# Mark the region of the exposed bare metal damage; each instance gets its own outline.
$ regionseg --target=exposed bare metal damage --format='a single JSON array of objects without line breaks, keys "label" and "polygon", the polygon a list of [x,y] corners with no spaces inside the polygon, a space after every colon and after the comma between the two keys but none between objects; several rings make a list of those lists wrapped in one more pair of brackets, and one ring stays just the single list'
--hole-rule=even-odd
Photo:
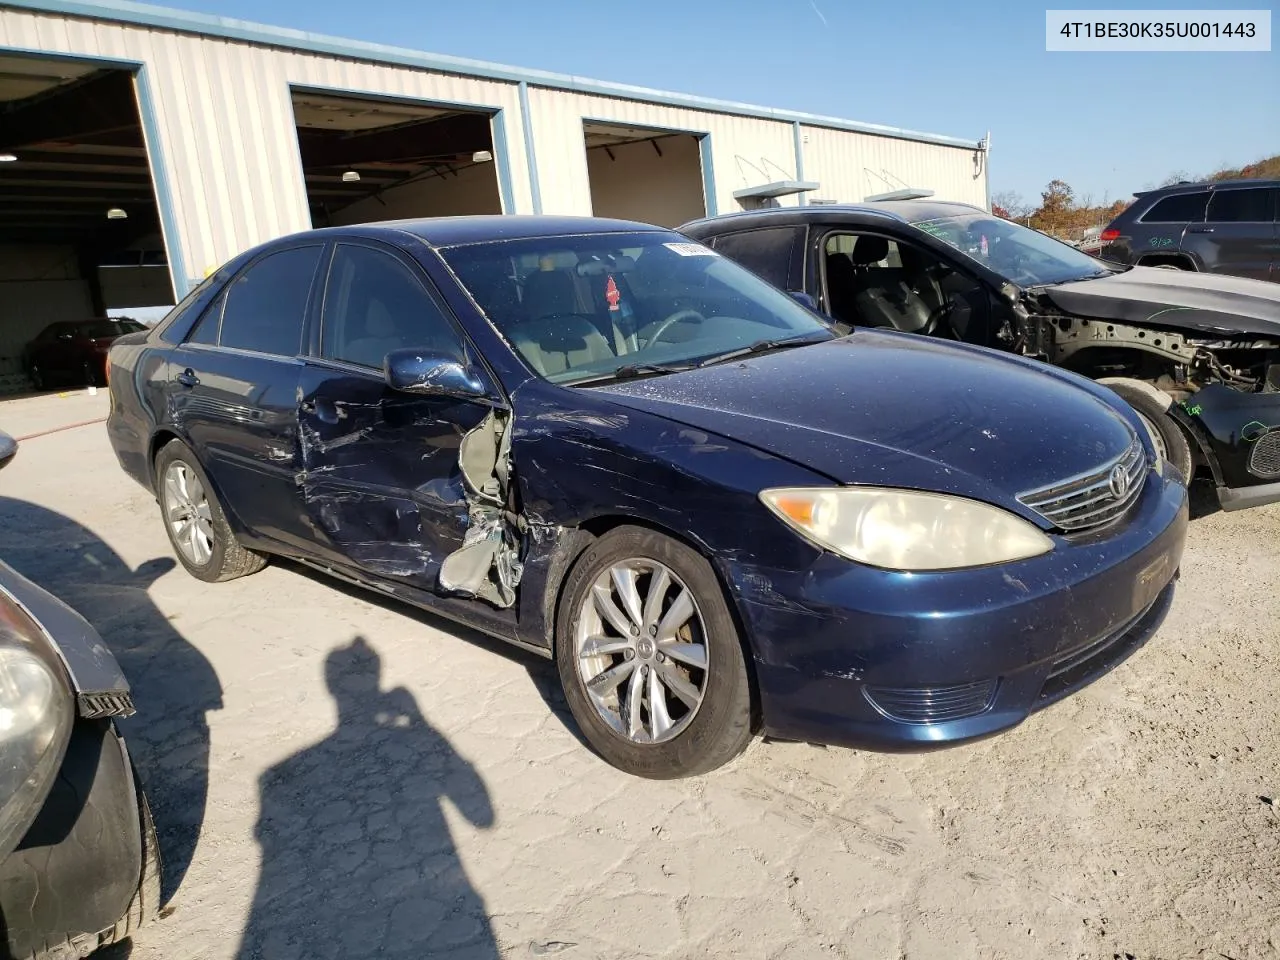
[{"label": "exposed bare metal damage", "polygon": [[468,527],[461,547],[443,559],[439,574],[439,585],[443,591],[481,598],[503,609],[514,604],[523,569],[520,558],[519,517],[510,508],[511,461],[510,456],[512,417],[509,411],[493,410],[473,429],[464,436],[459,449],[459,462],[468,505]]}]

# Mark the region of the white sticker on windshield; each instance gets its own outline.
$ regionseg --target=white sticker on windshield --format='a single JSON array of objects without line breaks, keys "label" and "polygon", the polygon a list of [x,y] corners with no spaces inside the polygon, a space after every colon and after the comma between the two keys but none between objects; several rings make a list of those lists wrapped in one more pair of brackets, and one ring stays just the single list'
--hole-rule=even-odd
[{"label": "white sticker on windshield", "polygon": [[664,246],[681,256],[719,256],[708,248],[696,243],[684,242],[672,242],[670,243],[665,243]]}]

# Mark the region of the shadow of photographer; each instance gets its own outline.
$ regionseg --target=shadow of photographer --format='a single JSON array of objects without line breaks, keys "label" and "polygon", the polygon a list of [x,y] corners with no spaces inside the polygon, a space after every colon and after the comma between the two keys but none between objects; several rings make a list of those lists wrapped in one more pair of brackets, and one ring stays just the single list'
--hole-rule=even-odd
[{"label": "shadow of photographer", "polygon": [[363,637],[358,636],[326,658],[325,678],[338,710],[338,725],[329,736],[267,770],[260,779],[261,811],[255,833],[262,850],[262,870],[239,953],[240,958],[342,958],[366,956],[452,957],[483,960],[500,956],[481,898],[468,881],[445,818],[441,801],[448,800],[471,823],[485,829],[495,821],[487,790],[478,774],[427,721],[407,689],[381,690],[381,659]]}]

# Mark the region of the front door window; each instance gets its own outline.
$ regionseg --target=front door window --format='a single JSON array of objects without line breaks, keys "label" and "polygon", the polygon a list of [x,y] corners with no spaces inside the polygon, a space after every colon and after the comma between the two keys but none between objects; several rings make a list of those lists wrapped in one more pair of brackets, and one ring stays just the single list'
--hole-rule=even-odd
[{"label": "front door window", "polygon": [[984,285],[924,248],[876,233],[841,232],[828,235],[822,247],[823,294],[828,313],[841,325],[873,327],[956,338],[970,342],[987,343],[991,338],[989,301]]}]

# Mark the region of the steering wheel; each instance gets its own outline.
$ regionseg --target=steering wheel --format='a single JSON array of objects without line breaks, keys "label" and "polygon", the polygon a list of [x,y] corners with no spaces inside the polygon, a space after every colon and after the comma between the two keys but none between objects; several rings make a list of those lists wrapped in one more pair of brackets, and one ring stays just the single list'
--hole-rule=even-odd
[{"label": "steering wheel", "polygon": [[658,323],[657,329],[646,339],[646,346],[659,342],[663,334],[674,325],[685,320],[694,319],[701,321],[706,320],[705,316],[695,309],[685,308],[676,311]]}]

